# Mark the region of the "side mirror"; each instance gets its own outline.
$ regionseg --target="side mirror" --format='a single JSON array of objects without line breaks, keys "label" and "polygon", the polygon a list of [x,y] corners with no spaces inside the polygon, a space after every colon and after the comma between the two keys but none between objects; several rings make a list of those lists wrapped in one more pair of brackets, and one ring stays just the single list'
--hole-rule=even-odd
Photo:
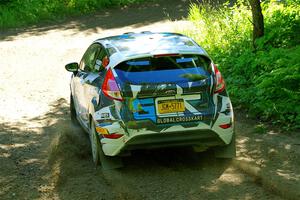
[{"label": "side mirror", "polygon": [[73,73],[78,71],[79,66],[77,62],[72,62],[74,63],[70,63],[66,65],[65,64],[65,69],[70,72],[74,72]]}]

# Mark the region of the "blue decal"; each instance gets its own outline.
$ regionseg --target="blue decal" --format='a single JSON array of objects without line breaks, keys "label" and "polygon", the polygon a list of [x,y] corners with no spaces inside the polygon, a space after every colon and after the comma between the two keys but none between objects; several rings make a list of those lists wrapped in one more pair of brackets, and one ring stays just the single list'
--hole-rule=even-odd
[{"label": "blue decal", "polygon": [[197,60],[197,57],[196,59],[190,58],[180,58],[175,60],[177,61],[175,62],[179,63],[192,62],[193,60]]},{"label": "blue decal", "polygon": [[132,84],[151,83],[156,83],[167,82],[174,83],[190,81],[189,79],[185,78],[184,77],[185,74],[198,74],[203,75],[210,76],[210,74],[200,67],[196,67],[198,68],[187,68],[183,70],[181,69],[161,70],[154,71],[150,71],[146,70],[143,72],[127,72],[117,69],[115,69],[118,75],[118,79],[122,82],[128,82]]},{"label": "blue decal", "polygon": [[108,126],[113,124],[110,122],[102,122],[104,123],[99,123],[98,126],[103,127]]},{"label": "blue decal", "polygon": [[136,99],[132,102],[134,111],[133,114],[135,119],[139,120],[146,119],[150,119],[154,122],[156,122],[155,108],[154,99],[152,98],[149,98],[145,99]]},{"label": "blue decal", "polygon": [[150,61],[129,61],[125,63],[132,66],[145,66],[150,65]]}]

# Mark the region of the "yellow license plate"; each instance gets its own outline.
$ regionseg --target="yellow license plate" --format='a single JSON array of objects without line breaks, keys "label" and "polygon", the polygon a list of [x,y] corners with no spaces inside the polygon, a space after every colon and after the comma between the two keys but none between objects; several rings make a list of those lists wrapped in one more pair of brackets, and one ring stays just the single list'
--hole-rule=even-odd
[{"label": "yellow license plate", "polygon": [[158,101],[158,111],[160,114],[171,113],[180,112],[184,112],[185,110],[184,102],[183,99],[175,99],[173,100],[164,100]]}]

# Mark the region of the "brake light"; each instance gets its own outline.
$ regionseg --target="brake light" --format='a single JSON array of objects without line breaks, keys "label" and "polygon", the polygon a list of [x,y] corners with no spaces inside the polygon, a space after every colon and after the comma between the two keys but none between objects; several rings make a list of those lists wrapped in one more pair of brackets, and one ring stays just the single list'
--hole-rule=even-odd
[{"label": "brake light", "polygon": [[179,54],[158,54],[153,56],[155,57],[153,58],[167,57],[179,56]]},{"label": "brake light", "polygon": [[111,70],[110,68],[109,70],[108,70],[103,83],[102,88],[103,93],[108,97],[115,100],[122,101],[123,101],[120,90],[115,79]]},{"label": "brake light", "polygon": [[216,85],[215,92],[213,93],[221,93],[225,88],[225,82],[221,74],[216,65],[214,65],[213,64],[215,73]]}]

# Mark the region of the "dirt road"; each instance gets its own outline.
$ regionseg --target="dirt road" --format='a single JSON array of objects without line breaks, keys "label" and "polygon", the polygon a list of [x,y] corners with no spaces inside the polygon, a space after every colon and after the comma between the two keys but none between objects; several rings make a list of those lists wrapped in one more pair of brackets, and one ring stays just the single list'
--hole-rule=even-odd
[{"label": "dirt road", "polygon": [[187,15],[188,3],[184,0],[167,0],[119,9],[105,10],[94,15],[75,19],[53,25],[1,33],[0,52],[0,146],[0,199],[179,199],[280,199],[279,197],[264,190],[256,180],[246,175],[233,166],[230,161],[214,159],[211,152],[196,154],[189,149],[176,149],[134,152],[132,156],[124,159],[125,168],[112,171],[104,171],[94,168],[92,161],[88,139],[79,128],[72,127],[69,120],[69,82],[70,74],[64,70],[64,64],[74,61],[78,61],[89,43],[100,37],[132,31],[138,32],[147,30],[156,31],[171,31],[190,24],[180,19]]}]

